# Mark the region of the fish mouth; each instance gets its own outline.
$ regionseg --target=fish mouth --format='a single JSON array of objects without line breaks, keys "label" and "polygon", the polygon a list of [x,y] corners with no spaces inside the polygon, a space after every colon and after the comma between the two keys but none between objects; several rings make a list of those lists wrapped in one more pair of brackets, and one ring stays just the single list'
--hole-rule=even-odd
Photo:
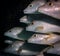
[{"label": "fish mouth", "polygon": [[39,8],[31,9],[27,9],[29,8],[25,9],[24,12],[23,10],[24,14],[30,14],[35,13],[38,9]]},{"label": "fish mouth", "polygon": [[35,12],[35,10],[33,11],[34,10],[28,11],[30,10],[24,10],[24,12],[23,10],[24,14],[28,14],[26,13],[30,14]]}]

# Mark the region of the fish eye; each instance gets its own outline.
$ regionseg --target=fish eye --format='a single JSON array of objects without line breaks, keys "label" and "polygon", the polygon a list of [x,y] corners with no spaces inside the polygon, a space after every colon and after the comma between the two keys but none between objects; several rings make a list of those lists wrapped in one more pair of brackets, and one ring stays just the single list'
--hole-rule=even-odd
[{"label": "fish eye", "polygon": [[53,6],[53,3],[49,2],[48,4],[49,6]]},{"label": "fish eye", "polygon": [[31,24],[32,26],[34,24],[34,20]]},{"label": "fish eye", "polygon": [[33,5],[31,4],[28,6],[33,7]]},{"label": "fish eye", "polygon": [[33,25],[35,23],[32,22],[31,24]]},{"label": "fish eye", "polygon": [[34,34],[34,37],[36,37],[36,34]]},{"label": "fish eye", "polygon": [[11,31],[12,30],[8,31],[11,32]]}]

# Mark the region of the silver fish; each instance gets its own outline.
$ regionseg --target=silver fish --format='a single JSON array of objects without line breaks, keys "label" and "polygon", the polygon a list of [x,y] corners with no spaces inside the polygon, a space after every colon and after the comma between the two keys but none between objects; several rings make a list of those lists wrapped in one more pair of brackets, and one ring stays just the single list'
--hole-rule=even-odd
[{"label": "silver fish", "polygon": [[23,16],[23,17],[19,19],[19,21],[27,24],[31,22],[30,21],[29,22],[27,16]]},{"label": "silver fish", "polygon": [[11,29],[4,33],[4,35],[15,39],[19,39],[20,38],[16,35],[22,32],[23,28],[19,27],[15,27]]},{"label": "silver fish", "polygon": [[59,32],[60,34],[60,26],[57,26],[43,21],[33,21],[33,24],[32,24],[27,27],[26,28],[27,31],[30,31],[42,33],[55,32]]},{"label": "silver fish", "polygon": [[46,44],[50,45],[60,40],[60,35],[55,34],[51,33],[49,34],[44,35],[42,34],[35,34],[30,38],[28,40],[29,43],[42,44]]},{"label": "silver fish", "polygon": [[25,14],[30,14],[36,12],[38,8],[46,3],[46,1],[44,0],[35,0],[30,4],[28,6],[24,11]]},{"label": "silver fish", "polygon": [[23,41],[15,41],[12,45],[8,46],[4,51],[9,53],[18,54],[18,51],[20,48],[24,43]]},{"label": "silver fish", "polygon": [[57,19],[60,19],[60,0],[56,1],[58,2],[54,1],[49,2],[43,6],[38,8],[38,12],[43,13],[41,14],[45,14]]},{"label": "silver fish", "polygon": [[11,44],[15,41],[9,40],[5,40],[4,43]]},{"label": "silver fish", "polygon": [[37,55],[38,53],[39,52],[35,52],[28,50],[21,50],[20,55]]},{"label": "silver fish", "polygon": [[60,41],[58,44],[57,42],[54,46],[54,48],[51,48],[47,50],[47,53],[55,54],[60,55]]}]

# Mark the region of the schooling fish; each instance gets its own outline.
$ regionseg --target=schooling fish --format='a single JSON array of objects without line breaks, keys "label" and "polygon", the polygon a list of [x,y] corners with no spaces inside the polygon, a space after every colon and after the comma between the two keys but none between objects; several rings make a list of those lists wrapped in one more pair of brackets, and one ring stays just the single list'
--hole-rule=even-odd
[{"label": "schooling fish", "polygon": [[60,0],[55,1],[51,0],[51,1],[45,4],[45,5],[38,8],[38,12],[39,12],[43,14],[45,14],[57,19],[60,19]]},{"label": "schooling fish", "polygon": [[35,0],[30,4],[28,6],[24,11],[25,14],[30,14],[36,12],[38,8],[45,4],[47,2],[44,0]]},{"label": "schooling fish", "polygon": [[24,23],[29,24],[31,22],[29,21],[27,16],[23,16],[23,17],[19,19],[19,21]]},{"label": "schooling fish", "polygon": [[22,32],[23,28],[19,27],[15,27],[11,29],[6,32],[5,33],[4,35],[15,39],[19,39],[17,35]]},{"label": "schooling fish", "polygon": [[40,53],[40,52],[44,52],[42,51],[49,47],[49,45],[41,45],[30,43],[23,43],[25,44],[21,47],[22,49],[22,50],[18,52],[22,55],[28,56],[29,55],[36,55]]},{"label": "schooling fish", "polygon": [[55,32],[59,32],[60,34],[60,26],[55,25],[42,21],[32,21],[34,22],[27,27],[26,28],[27,31],[30,31],[42,33]]},{"label": "schooling fish", "polygon": [[4,51],[8,53],[18,54],[19,47],[20,49],[21,47],[24,43],[23,41],[15,41],[12,45],[8,46]]},{"label": "schooling fish", "polygon": [[51,34],[45,34],[47,35],[41,34],[35,34],[30,38],[28,40],[29,43],[42,44],[46,44],[50,45],[60,40],[60,35],[49,33]]}]

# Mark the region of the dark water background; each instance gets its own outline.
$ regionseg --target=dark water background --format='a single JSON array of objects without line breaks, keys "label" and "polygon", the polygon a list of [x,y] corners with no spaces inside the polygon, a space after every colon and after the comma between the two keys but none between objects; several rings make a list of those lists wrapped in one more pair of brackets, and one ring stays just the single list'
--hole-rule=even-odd
[{"label": "dark water background", "polygon": [[[19,17],[20,19],[23,15],[24,16],[23,10],[25,9],[32,0],[1,0],[0,3],[1,5],[0,10],[1,8],[0,13],[1,11],[0,15],[1,13],[0,21],[0,56],[9,56],[4,54],[2,53],[1,52],[3,49],[4,51],[4,48],[8,45],[4,43],[4,40],[7,38],[4,36],[4,32],[5,32],[11,28],[21,26],[21,27],[25,27],[26,25],[19,22]],[[11,56],[11,55],[10,54],[10,56]]]}]

